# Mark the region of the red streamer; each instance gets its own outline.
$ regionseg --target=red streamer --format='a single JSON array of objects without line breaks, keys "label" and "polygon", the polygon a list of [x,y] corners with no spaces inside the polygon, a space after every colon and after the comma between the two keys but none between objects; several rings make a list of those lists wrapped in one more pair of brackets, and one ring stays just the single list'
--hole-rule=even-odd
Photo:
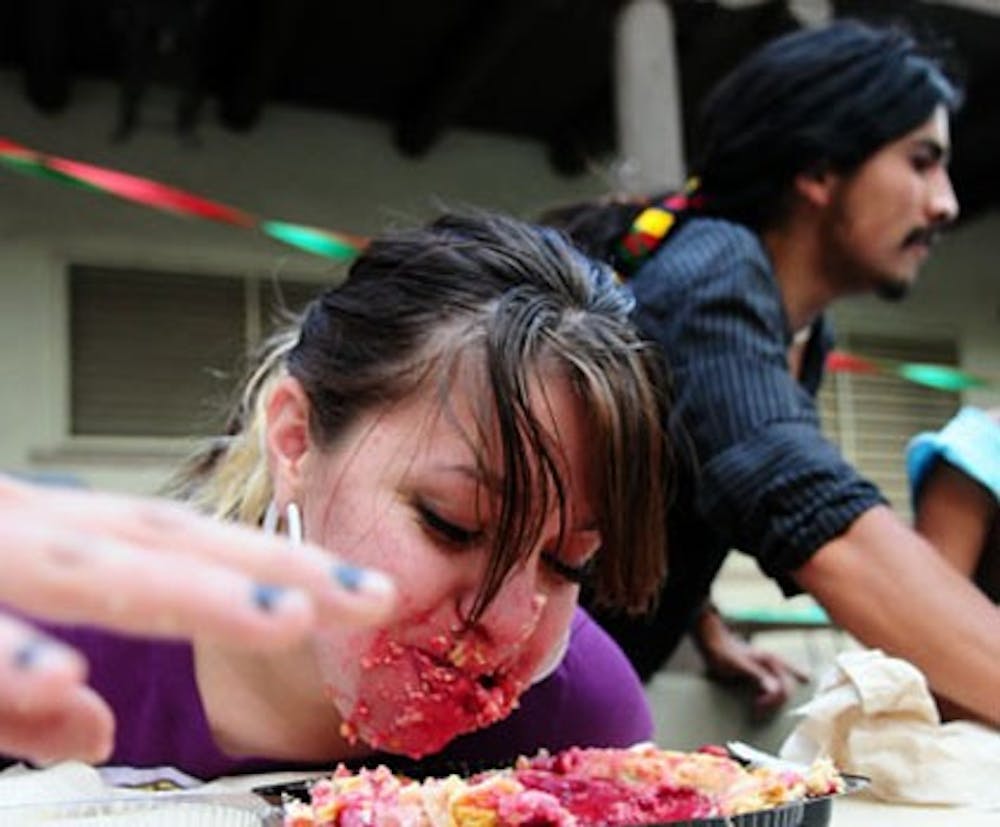
[{"label": "red streamer", "polygon": [[834,350],[828,354],[825,366],[828,371],[833,372],[861,373],[866,374],[876,373],[880,370],[877,365],[865,359],[842,351]]},{"label": "red streamer", "polygon": [[39,154],[31,150],[6,138],[0,137],[0,154],[11,156],[23,160],[36,160]]},{"label": "red streamer", "polygon": [[63,158],[49,157],[46,164],[50,168],[123,199],[170,212],[243,227],[255,227],[258,222],[255,217],[241,210],[147,179]]},{"label": "red streamer", "polygon": [[356,254],[368,244],[365,238],[286,222],[266,221],[246,211],[149,179],[69,159],[44,154],[23,146],[0,135],[0,162],[19,171],[103,192],[133,203],[183,216],[203,219],[256,230],[283,243],[323,256],[345,260]]}]

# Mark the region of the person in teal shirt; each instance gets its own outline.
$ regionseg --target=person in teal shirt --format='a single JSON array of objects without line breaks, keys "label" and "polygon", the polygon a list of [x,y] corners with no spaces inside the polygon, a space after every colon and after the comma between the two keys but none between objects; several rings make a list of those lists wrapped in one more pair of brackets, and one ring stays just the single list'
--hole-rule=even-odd
[{"label": "person in teal shirt", "polygon": [[917,530],[927,538],[955,568],[970,578],[996,603],[1000,603],[1000,407],[988,411],[973,407],[965,407],[940,431],[920,434],[911,441],[907,453],[907,468]]}]

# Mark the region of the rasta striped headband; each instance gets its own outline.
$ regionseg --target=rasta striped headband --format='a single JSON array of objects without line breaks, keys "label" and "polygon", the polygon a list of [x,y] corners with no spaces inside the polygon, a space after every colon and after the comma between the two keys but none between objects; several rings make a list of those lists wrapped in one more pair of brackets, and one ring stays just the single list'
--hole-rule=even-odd
[{"label": "rasta striped headband", "polygon": [[704,194],[698,192],[699,182],[697,178],[692,178],[687,181],[684,191],[672,194],[648,206],[637,215],[627,231],[616,246],[615,257],[618,268],[626,278],[633,273],[655,252],[666,237],[676,225],[681,214],[701,208],[705,202]]}]

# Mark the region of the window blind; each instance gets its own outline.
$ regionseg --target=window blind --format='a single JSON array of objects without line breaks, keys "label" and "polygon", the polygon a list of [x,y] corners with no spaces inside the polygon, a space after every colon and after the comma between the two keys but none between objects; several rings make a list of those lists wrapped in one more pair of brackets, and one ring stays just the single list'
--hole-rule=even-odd
[{"label": "window blind", "polygon": [[[905,448],[910,439],[921,431],[940,428],[958,409],[961,403],[960,395],[919,385],[887,373],[867,374],[829,373],[825,376],[819,397],[819,407],[824,430],[840,447],[846,458],[879,487],[906,521],[911,519],[911,512],[905,466]],[[842,339],[844,349],[861,356],[903,362],[922,362],[958,366],[958,349],[954,340],[937,340],[856,334]]]},{"label": "window blind", "polygon": [[323,285],[235,277],[199,275],[75,265],[69,271],[70,411],[70,434],[83,436],[178,437],[218,433],[247,364],[247,356],[270,326],[279,299],[292,310],[300,307]]}]

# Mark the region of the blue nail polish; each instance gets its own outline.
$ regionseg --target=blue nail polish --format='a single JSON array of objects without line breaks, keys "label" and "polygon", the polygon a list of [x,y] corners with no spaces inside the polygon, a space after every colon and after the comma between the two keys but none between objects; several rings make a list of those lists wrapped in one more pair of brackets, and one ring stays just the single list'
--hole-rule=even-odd
[{"label": "blue nail polish", "polygon": [[359,591],[365,578],[365,574],[364,570],[350,564],[344,563],[336,563],[333,568],[333,575],[339,584],[348,591],[354,593]]},{"label": "blue nail polish", "polygon": [[252,601],[257,608],[264,612],[272,612],[277,602],[286,589],[279,586],[267,584],[255,584],[252,594]]},{"label": "blue nail polish", "polygon": [[26,670],[30,669],[38,662],[45,644],[41,640],[34,639],[28,641],[17,648],[13,654],[12,658],[12,662],[15,668]]}]

